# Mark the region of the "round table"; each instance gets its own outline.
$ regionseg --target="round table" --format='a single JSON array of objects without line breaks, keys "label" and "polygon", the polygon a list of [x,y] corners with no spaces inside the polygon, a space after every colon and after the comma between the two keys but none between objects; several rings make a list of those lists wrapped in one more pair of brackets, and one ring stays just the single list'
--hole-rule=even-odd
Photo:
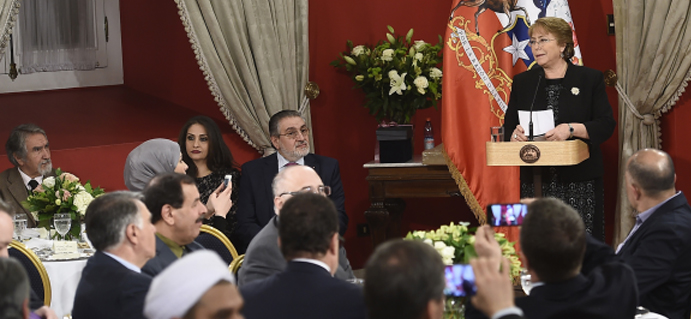
[{"label": "round table", "polygon": [[59,318],[71,313],[77,288],[83,269],[86,265],[87,259],[77,259],[79,260],[57,261],[42,261],[47,271],[50,280],[52,296],[50,306],[55,312]]}]

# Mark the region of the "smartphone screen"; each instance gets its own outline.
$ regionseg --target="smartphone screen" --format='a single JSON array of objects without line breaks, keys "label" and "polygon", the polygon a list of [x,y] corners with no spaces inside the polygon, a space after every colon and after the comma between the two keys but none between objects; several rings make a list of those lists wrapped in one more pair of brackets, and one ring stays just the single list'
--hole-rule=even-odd
[{"label": "smartphone screen", "polygon": [[224,180],[224,184],[226,189],[229,186],[227,185],[232,185],[232,179],[233,175],[227,174],[229,175],[225,175]]},{"label": "smartphone screen", "polygon": [[461,297],[474,295],[476,293],[477,289],[475,285],[475,277],[471,265],[465,264],[456,264],[445,266],[445,272],[446,286],[443,293],[447,296]]},{"label": "smartphone screen", "polygon": [[524,219],[528,211],[526,204],[516,203],[512,203],[510,204],[493,204],[488,206],[487,211],[491,226],[517,226],[522,225]]}]

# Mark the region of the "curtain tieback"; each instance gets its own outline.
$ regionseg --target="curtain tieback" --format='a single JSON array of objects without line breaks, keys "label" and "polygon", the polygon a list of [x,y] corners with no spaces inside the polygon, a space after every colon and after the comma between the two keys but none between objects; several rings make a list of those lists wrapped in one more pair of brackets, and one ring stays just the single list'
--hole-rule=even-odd
[{"label": "curtain tieback", "polygon": [[619,95],[622,99],[627,108],[630,110],[633,115],[641,121],[639,129],[640,138],[639,143],[641,144],[638,149],[642,149],[646,145],[642,145],[645,138],[644,130],[645,126],[652,126],[651,130],[652,129],[655,135],[653,139],[653,147],[660,150],[660,145],[659,140],[657,136],[658,129],[657,120],[653,114],[645,114],[641,115],[635,107],[623,89],[618,81],[615,86],[617,91]]}]

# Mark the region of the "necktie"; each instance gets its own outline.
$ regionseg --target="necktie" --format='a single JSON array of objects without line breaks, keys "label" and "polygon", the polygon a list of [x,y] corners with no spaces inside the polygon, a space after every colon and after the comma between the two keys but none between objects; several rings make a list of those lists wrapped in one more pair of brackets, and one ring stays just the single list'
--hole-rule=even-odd
[{"label": "necktie", "polygon": [[290,162],[286,164],[285,163],[284,167],[288,167],[296,165],[300,165],[298,163],[294,162]]},{"label": "necktie", "polygon": [[28,182],[28,186],[29,185],[31,191],[33,191],[37,186],[38,188],[39,183],[35,180],[33,179]]}]

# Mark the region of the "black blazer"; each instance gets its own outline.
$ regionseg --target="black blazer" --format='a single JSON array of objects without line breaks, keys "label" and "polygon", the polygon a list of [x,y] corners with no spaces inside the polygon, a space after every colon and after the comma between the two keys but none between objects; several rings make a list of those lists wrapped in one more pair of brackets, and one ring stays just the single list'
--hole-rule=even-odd
[{"label": "black blazer", "polygon": [[72,313],[72,317],[76,319],[101,318],[110,318],[114,319],[127,318],[145,318],[143,314],[143,307],[145,298],[152,280],[150,276],[138,273],[127,268],[106,254],[98,251],[87,261],[77,288]]},{"label": "black blazer", "polygon": [[[233,242],[239,253],[244,253],[253,237],[264,227],[275,214],[274,210],[272,184],[273,179],[278,172],[278,162],[277,153],[245,163],[242,167],[242,176],[239,192],[238,209],[236,214],[237,218],[237,226],[233,236]],[[330,186],[332,190],[331,198],[339,212],[339,232],[342,236],[347,229],[349,219],[345,211],[345,197],[341,181],[338,161],[332,158],[309,153],[304,158],[305,165],[313,168],[321,178],[324,185]]]},{"label": "black blazer", "polygon": [[[526,318],[535,319],[549,319],[553,318],[568,319],[596,318],[609,319],[630,319],[634,317],[638,299],[638,294],[633,270],[628,266],[619,262],[613,262],[601,266],[591,272],[587,277],[581,274],[563,282],[546,284],[533,288],[529,296],[517,298],[516,305],[523,310]],[[487,318],[470,305],[466,318]]]},{"label": "black blazer", "polygon": [[[589,145],[590,157],[578,165],[557,167],[557,174],[561,181],[569,182],[590,180],[604,176],[603,162],[600,144],[610,138],[614,131],[616,125],[605,89],[604,79],[601,72],[590,68],[574,65],[569,62],[567,71],[562,82],[563,89],[560,93],[558,106],[559,114],[555,127],[562,123],[580,123],[584,124],[588,132],[590,139],[584,141]],[[529,111],[538,85],[537,94],[535,100],[534,110],[546,110],[546,81],[544,71],[538,64],[530,70],[519,74],[514,77],[510,99],[504,121],[505,140],[509,141],[515,128],[519,124],[518,115],[518,110]],[[521,180],[525,182],[532,182],[532,169],[528,167],[521,167]],[[525,127],[526,135],[529,128]]]},{"label": "black blazer", "polygon": [[263,280],[253,282],[241,287],[240,291],[245,301],[243,313],[247,319],[295,318],[308,319],[312,318],[317,319],[329,318],[333,319],[348,318],[354,319],[367,317],[362,290],[358,285],[334,278],[323,268],[312,263],[290,261],[283,272],[274,275]]},{"label": "black blazer", "polygon": [[[156,256],[147,262],[142,269],[142,273],[146,273],[152,277],[154,277],[161,272],[168,266],[178,259],[178,258],[162,240],[156,236]],[[194,241],[185,247],[191,252],[197,250],[206,249],[198,243]]]},{"label": "black blazer", "polygon": [[[683,193],[671,199],[656,210],[627,241],[614,259],[618,259],[630,265],[635,273],[640,294],[640,305],[652,311],[663,315],[671,319],[689,318],[689,312],[691,308],[691,209]],[[613,250],[601,242],[589,239],[586,254],[594,262],[598,260],[612,260]]]}]

